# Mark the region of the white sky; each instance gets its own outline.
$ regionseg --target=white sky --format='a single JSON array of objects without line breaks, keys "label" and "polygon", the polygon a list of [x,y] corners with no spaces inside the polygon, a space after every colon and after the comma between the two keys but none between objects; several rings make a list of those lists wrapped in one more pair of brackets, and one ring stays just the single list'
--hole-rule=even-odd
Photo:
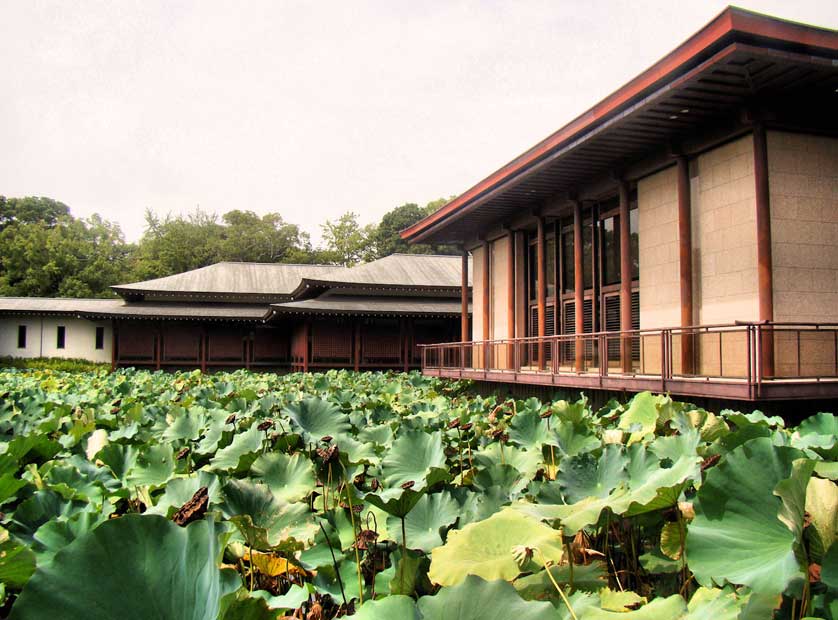
[{"label": "white sky", "polygon": [[[319,238],[319,223],[353,209],[365,223],[377,221],[386,211],[409,200],[420,203],[461,192],[626,82],[699,29],[725,6],[722,1],[529,1],[289,1],[247,2],[119,0],[104,2],[0,0],[0,195],[45,195],[65,202],[78,217],[97,212],[120,223],[130,241],[142,235],[144,210],[179,213],[199,207],[219,214],[235,208],[277,212]],[[838,27],[838,2],[830,0],[750,0],[746,8],[833,28]]]}]

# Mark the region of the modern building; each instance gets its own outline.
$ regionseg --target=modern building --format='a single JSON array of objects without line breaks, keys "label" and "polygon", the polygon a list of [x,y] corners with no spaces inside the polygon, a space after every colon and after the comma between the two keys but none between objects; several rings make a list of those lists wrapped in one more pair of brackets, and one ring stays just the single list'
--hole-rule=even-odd
[{"label": "modern building", "polygon": [[329,265],[299,265],[226,262],[162,278],[112,287],[121,299],[0,298],[0,357],[54,357],[79,358],[121,366],[160,368],[246,368],[310,370],[315,368],[410,369],[420,365],[419,344],[449,340],[456,337],[461,311],[461,257],[413,255],[395,255],[351,269]]},{"label": "modern building", "polygon": [[471,332],[464,312],[460,341],[423,347],[423,369],[427,375],[596,390],[652,390],[686,396],[748,400],[838,397],[838,31],[791,22],[729,7],[689,39],[631,81],[425,219],[402,232],[409,241],[458,244],[474,258],[473,323]]}]

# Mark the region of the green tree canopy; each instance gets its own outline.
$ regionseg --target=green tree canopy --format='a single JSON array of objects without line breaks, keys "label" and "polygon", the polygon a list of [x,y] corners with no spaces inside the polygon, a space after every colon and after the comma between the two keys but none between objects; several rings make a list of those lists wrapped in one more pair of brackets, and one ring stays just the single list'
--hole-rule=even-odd
[{"label": "green tree canopy", "polygon": [[414,224],[447,203],[451,199],[441,198],[428,203],[424,208],[415,203],[406,203],[391,210],[385,214],[372,237],[372,241],[377,259],[395,253],[438,254],[453,254],[457,252],[455,247],[447,245],[419,244],[410,244],[401,238],[400,232],[406,228]]},{"label": "green tree canopy", "polygon": [[374,225],[361,226],[358,220],[358,214],[353,212],[347,212],[335,221],[327,220],[321,227],[325,247],[320,256],[324,262],[329,262],[346,266],[350,266],[376,258],[372,242],[376,229]]},{"label": "green tree canopy", "polygon": [[49,226],[55,225],[60,217],[69,216],[69,207],[61,202],[45,197],[38,197],[6,198],[0,194],[0,231],[10,225],[17,223],[31,223],[42,222]]}]

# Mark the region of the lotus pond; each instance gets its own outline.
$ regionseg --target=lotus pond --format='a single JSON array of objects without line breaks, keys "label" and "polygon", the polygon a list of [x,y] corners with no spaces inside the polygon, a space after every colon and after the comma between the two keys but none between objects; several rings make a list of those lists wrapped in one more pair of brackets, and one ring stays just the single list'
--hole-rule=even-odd
[{"label": "lotus pond", "polygon": [[404,374],[332,372],[280,376],[245,372],[168,374],[134,371],[71,373],[9,369],[0,371],[0,617],[19,619],[111,620],[324,619],[347,616],[363,619],[521,620],[838,618],[838,444],[838,423],[832,414],[820,413],[792,428],[759,412],[710,412],[647,393],[594,411],[586,402],[511,400],[475,396],[462,384]]}]

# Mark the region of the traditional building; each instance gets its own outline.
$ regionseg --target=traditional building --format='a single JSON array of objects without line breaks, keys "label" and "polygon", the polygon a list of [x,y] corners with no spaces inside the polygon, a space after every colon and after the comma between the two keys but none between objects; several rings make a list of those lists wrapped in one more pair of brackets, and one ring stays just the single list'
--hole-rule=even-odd
[{"label": "traditional building", "polygon": [[690,396],[754,400],[838,397],[838,31],[785,21],[729,7],[683,44],[602,101],[434,213],[402,233],[410,242],[459,243],[474,260],[474,319],[471,333],[464,313],[460,342],[423,347],[423,369],[428,375],[597,390],[652,390]]},{"label": "traditional building", "polygon": [[452,339],[461,316],[460,257],[397,255],[351,269],[326,265],[299,265],[226,262],[162,278],[112,287],[122,299],[78,299],[0,298],[0,356],[82,358],[119,366],[211,369],[226,368],[299,369],[322,368],[407,369],[419,367],[419,344]]}]

